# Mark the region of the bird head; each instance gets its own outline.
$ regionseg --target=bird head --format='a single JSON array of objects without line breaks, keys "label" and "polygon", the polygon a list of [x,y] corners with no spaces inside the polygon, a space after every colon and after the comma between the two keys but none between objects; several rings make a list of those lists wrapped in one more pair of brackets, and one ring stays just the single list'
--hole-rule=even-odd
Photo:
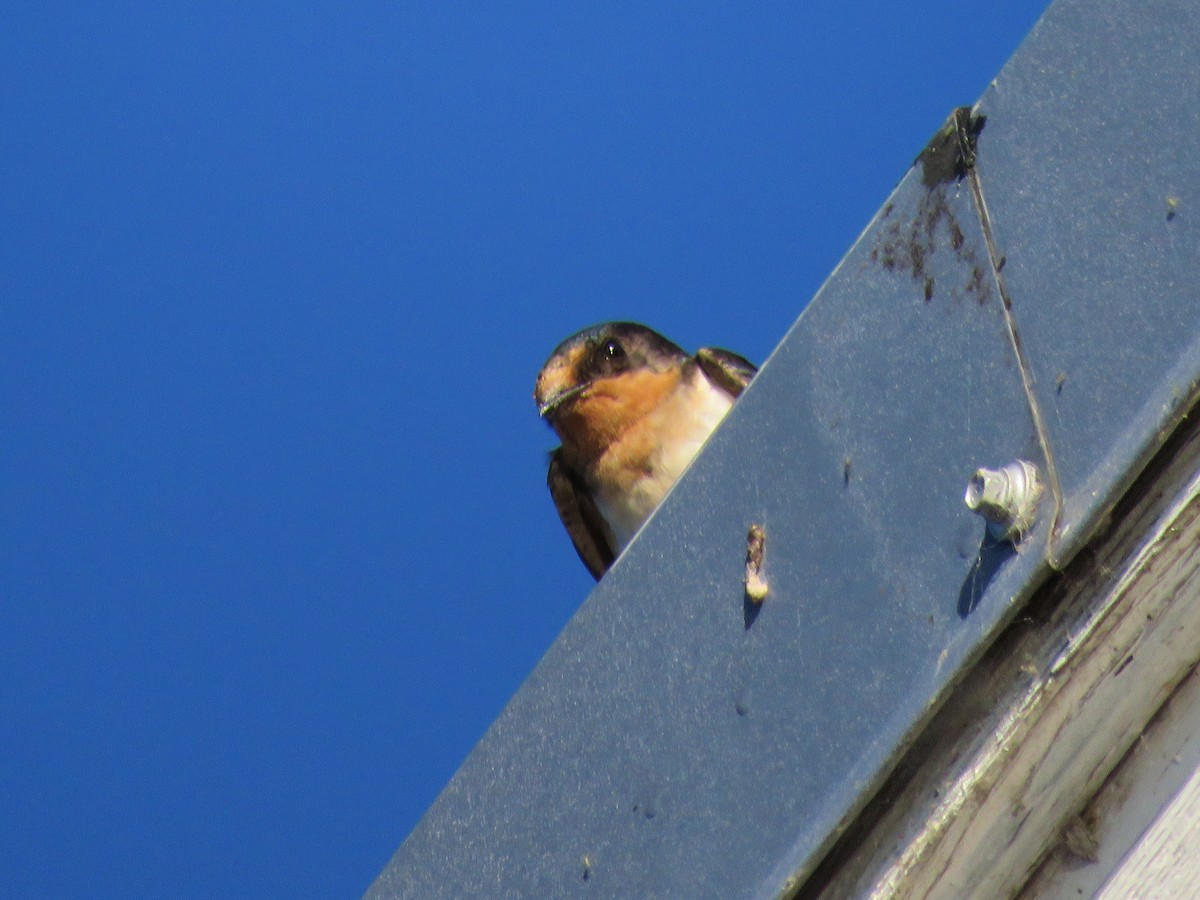
[{"label": "bird head", "polygon": [[537,376],[534,398],[540,414],[564,442],[564,447],[588,455],[601,451],[621,429],[653,408],[676,387],[690,358],[680,347],[648,328],[637,323],[619,322],[594,326],[569,337],[555,349]]}]

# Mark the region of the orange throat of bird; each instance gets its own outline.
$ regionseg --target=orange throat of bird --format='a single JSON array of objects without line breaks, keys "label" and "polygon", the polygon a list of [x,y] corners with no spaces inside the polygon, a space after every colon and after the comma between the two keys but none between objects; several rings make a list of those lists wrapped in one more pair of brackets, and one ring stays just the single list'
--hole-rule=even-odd
[{"label": "orange throat of bird", "polygon": [[597,383],[562,415],[559,424],[565,457],[587,478],[599,509],[614,534],[618,551],[623,548],[661,501],[730,408],[734,400],[714,386],[697,369],[665,372],[629,373]]}]

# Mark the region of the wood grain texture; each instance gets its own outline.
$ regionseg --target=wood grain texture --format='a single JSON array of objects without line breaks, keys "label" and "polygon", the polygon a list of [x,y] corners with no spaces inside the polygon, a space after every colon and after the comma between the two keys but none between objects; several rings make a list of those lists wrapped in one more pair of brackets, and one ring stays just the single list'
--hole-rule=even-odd
[{"label": "wood grain texture", "polygon": [[[1075,821],[1092,836],[1093,854],[1081,856],[1065,842],[1050,853],[1020,894],[1021,900],[1077,900],[1081,897],[1094,897],[1136,858],[1146,835],[1161,821],[1174,821],[1180,830],[1191,827],[1169,811],[1200,770],[1200,670],[1194,668],[1146,728],[1101,789]],[[1187,859],[1200,859],[1200,846],[1193,845]]]},{"label": "wood grain texture", "polygon": [[1099,900],[1142,900],[1177,898],[1195,896],[1200,887],[1200,772],[1194,772],[1193,776],[1144,836],[1132,853],[1097,896]]}]

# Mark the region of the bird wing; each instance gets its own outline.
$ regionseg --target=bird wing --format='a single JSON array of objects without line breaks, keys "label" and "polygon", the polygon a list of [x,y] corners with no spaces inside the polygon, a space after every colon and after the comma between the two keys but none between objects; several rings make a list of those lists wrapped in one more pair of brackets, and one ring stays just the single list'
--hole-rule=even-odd
[{"label": "bird wing", "polygon": [[561,447],[551,452],[547,478],[547,484],[557,511],[580,558],[596,580],[600,579],[615,559],[615,553],[606,532],[605,523],[584,483],[563,461]]},{"label": "bird wing", "polygon": [[735,399],[749,383],[757,371],[754,365],[739,355],[723,349],[705,347],[698,350],[694,358],[707,377]]}]

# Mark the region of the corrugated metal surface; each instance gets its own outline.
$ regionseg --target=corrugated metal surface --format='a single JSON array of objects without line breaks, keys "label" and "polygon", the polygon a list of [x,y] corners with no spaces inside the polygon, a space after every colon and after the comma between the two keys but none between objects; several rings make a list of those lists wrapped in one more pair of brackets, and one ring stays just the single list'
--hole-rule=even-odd
[{"label": "corrugated metal surface", "polygon": [[[961,497],[972,470],[1024,457],[1048,472],[1044,446],[1053,454],[1064,500],[1052,551],[1061,561],[1075,551],[1193,398],[1200,373],[1200,80],[1200,9],[1189,3],[1058,0],[983,99],[975,170],[962,178],[926,159],[912,170],[795,325],[704,453],[608,577],[599,585],[373,886],[370,896],[769,896],[804,874],[876,785],[935,702],[1044,577],[1054,493],[1021,550],[991,545]],[[746,528],[752,521],[765,525],[770,596],[755,617],[741,596]],[[1006,295],[1028,370],[1023,373],[1001,295]],[[995,247],[989,249],[977,197],[985,196]],[[1045,424],[1038,434],[1028,390]]]}]

